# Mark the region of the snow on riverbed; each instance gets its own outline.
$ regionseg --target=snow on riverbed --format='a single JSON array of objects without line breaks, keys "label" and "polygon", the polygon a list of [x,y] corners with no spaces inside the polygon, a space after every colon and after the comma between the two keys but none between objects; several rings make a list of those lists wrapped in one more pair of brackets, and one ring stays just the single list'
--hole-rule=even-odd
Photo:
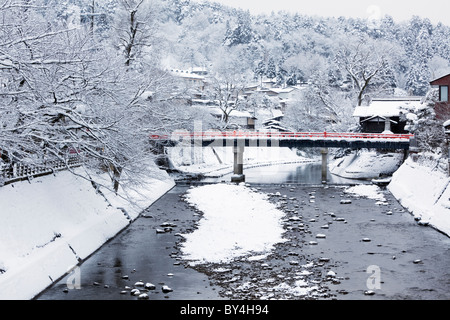
[{"label": "snow on riverbed", "polygon": [[351,187],[350,187],[343,191],[346,193],[349,193],[355,195],[368,198],[373,199],[380,201],[385,201],[385,197],[384,196],[381,192],[381,190],[378,186],[374,185],[359,185]]},{"label": "snow on riverbed", "polygon": [[186,196],[186,201],[193,205],[199,210],[203,212],[203,216],[199,223],[198,227],[193,233],[184,235],[186,242],[183,243],[182,249],[185,259],[192,260],[192,264],[226,262],[235,258],[251,254],[263,254],[271,250],[275,244],[286,241],[282,238],[284,231],[281,220],[285,213],[277,209],[275,205],[269,202],[268,196],[254,191],[244,185],[215,184],[217,185],[208,185],[190,189]]}]

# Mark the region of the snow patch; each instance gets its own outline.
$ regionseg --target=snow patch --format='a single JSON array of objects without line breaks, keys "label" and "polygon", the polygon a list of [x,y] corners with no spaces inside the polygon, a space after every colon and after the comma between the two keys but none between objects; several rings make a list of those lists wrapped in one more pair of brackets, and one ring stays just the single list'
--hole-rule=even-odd
[{"label": "snow patch", "polygon": [[267,195],[256,192],[242,184],[238,185],[224,184],[218,184],[198,187],[189,190],[186,196],[186,201],[196,206],[204,214],[197,228],[193,233],[184,235],[186,241],[182,246],[182,252],[185,259],[190,260],[193,265],[204,263],[221,263],[250,254],[262,255],[270,251],[275,244],[286,241],[282,236],[284,232],[281,219],[284,217],[284,213],[276,208],[268,199]]},{"label": "snow patch", "polygon": [[343,191],[346,193],[349,193],[355,195],[372,199],[380,201],[384,201],[386,200],[381,190],[378,186],[374,185],[359,185],[351,187],[350,187]]},{"label": "snow patch", "polygon": [[295,285],[291,286],[286,283],[282,283],[278,285],[273,288],[275,291],[281,291],[285,294],[291,294],[296,297],[305,296],[315,290],[318,290],[319,288],[318,286],[314,286],[310,287],[308,283],[304,280],[298,280],[293,284]]},{"label": "snow patch", "polygon": [[345,178],[354,179],[370,179],[377,178],[381,175],[386,174],[388,175],[394,173],[400,166],[404,157],[402,153],[381,153],[374,151],[361,150],[330,162],[329,169],[331,173]]}]

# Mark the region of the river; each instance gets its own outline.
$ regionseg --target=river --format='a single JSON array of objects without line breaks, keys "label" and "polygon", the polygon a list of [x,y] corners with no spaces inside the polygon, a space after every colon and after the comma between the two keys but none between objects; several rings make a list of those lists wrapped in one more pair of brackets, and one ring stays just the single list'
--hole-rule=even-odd
[{"label": "river", "polygon": [[[224,265],[209,265],[192,268],[182,258],[179,245],[182,240],[178,234],[193,232],[201,214],[181,199],[189,186],[178,185],[156,202],[125,230],[112,239],[85,261],[73,272],[67,275],[36,297],[40,300],[122,300],[139,299],[131,294],[132,288],[137,288],[151,300],[279,299],[329,299],[348,300],[371,299],[450,299],[450,239],[432,228],[418,225],[411,216],[386,189],[382,191],[386,199],[381,205],[376,200],[344,194],[345,184],[361,183],[329,175],[329,185],[322,185],[320,164],[306,164],[255,168],[245,170],[247,184],[258,186],[260,192],[284,195],[286,218],[284,222],[285,236],[289,241],[276,246],[272,254],[261,260],[240,259]],[[316,288],[305,295],[288,289],[299,281],[307,282]],[[156,286],[147,291],[141,283],[151,283]],[[318,233],[326,234],[326,238],[316,239]],[[163,292],[163,286],[169,286],[173,291]],[[156,230],[165,227],[170,229],[162,233]],[[347,199],[349,204],[340,204],[341,199]],[[216,180],[227,180],[226,176]]]},{"label": "river", "polygon": [[[245,182],[253,184],[292,184],[307,185],[322,184],[322,178],[321,163],[307,163],[305,164],[286,164],[248,168],[244,170],[245,178]],[[327,175],[327,184],[343,185],[362,184],[370,183],[371,181],[350,179],[345,178],[332,174],[328,170]],[[208,178],[203,181],[210,182],[231,181],[231,173],[219,178]]]}]

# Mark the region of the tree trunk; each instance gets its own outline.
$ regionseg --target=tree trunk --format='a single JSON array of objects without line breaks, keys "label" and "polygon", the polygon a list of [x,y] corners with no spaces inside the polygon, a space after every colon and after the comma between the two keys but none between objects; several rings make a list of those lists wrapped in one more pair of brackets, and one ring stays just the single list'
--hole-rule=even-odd
[{"label": "tree trunk", "polygon": [[113,189],[116,194],[117,194],[120,183],[120,178],[122,170],[122,168],[120,167],[114,166],[116,165],[111,164],[110,167],[112,171],[113,175],[112,179],[113,185]]}]

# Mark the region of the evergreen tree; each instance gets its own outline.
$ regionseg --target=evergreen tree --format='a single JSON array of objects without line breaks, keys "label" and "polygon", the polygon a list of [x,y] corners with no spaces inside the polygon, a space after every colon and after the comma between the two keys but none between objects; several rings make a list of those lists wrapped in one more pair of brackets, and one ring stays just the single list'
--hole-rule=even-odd
[{"label": "evergreen tree", "polygon": [[428,66],[425,62],[422,62],[419,66],[413,65],[409,73],[408,72],[408,77],[406,83],[406,89],[414,95],[422,96],[426,94],[430,88],[430,83],[431,74],[430,70]]},{"label": "evergreen tree", "polygon": [[251,18],[249,12],[238,11],[237,18],[237,25],[233,30],[227,24],[227,32],[225,36],[225,39],[224,43],[229,46],[235,46],[241,44],[249,44],[253,37],[253,33],[251,25]]},{"label": "evergreen tree", "polygon": [[265,74],[266,68],[265,64],[263,60],[262,60],[260,61],[259,61],[254,71],[255,75],[259,78],[260,82],[261,87],[262,85],[262,79]]},{"label": "evergreen tree", "polygon": [[271,79],[275,78],[277,74],[275,62],[273,57],[270,57],[268,61],[265,75],[270,79]]}]

